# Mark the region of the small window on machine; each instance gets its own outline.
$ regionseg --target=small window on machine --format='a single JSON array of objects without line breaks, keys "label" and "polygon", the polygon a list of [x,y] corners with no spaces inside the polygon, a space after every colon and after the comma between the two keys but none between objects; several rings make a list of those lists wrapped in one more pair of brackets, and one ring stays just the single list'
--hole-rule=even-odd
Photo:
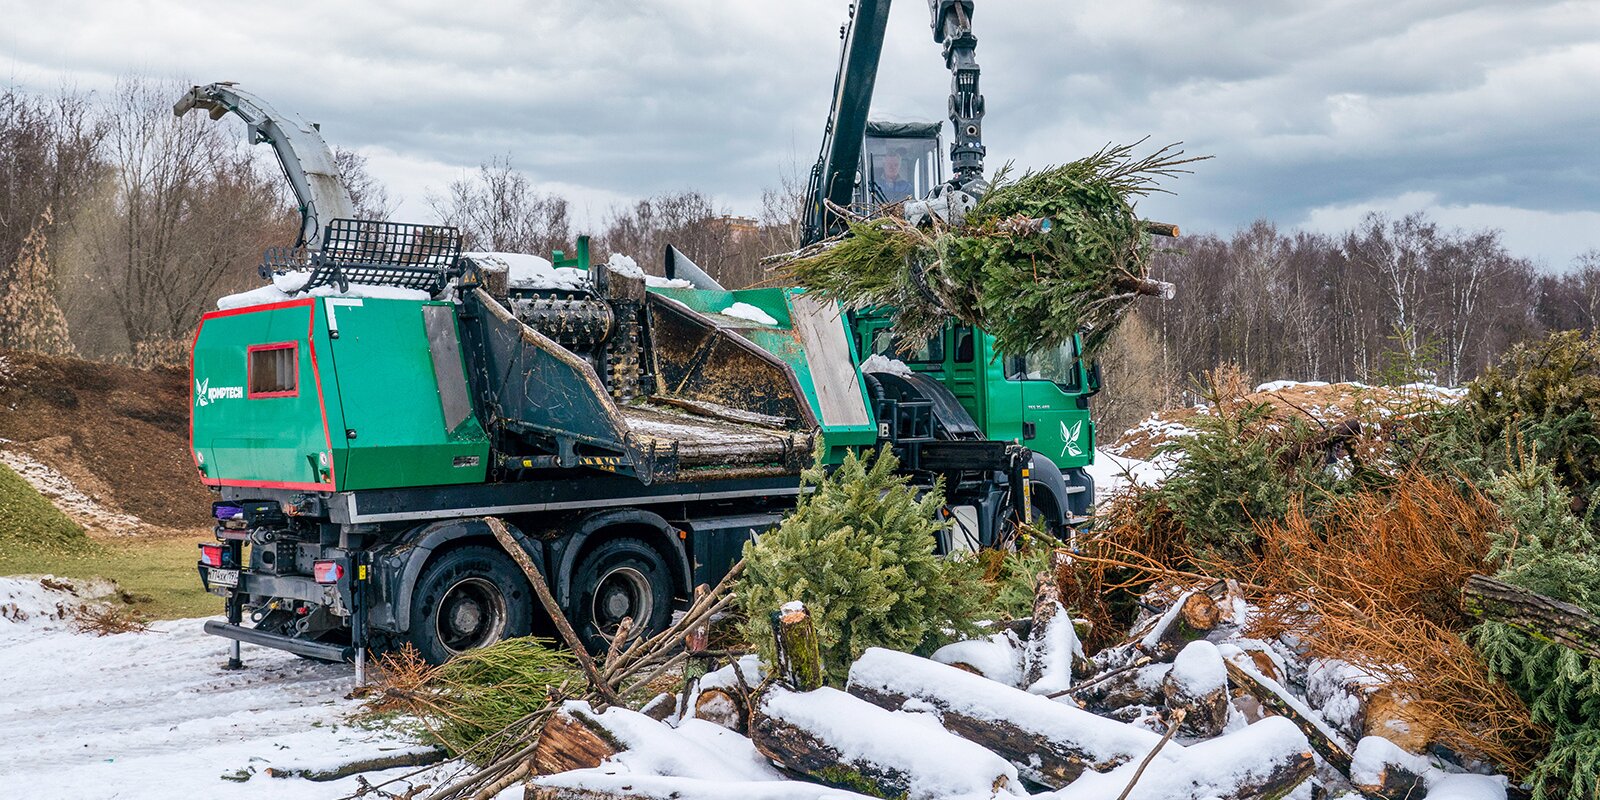
[{"label": "small window on machine", "polygon": [[293,342],[253,346],[248,350],[248,395],[250,399],[296,396],[298,392],[297,379],[298,374],[297,345]]}]

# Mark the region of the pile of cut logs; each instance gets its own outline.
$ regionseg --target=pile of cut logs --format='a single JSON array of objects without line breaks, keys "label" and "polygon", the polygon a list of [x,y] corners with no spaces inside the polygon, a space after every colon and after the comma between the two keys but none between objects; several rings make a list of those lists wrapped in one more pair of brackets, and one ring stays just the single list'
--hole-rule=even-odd
[{"label": "pile of cut logs", "polygon": [[1163,587],[1145,596],[1147,610],[1122,643],[1085,657],[1080,626],[1064,607],[1057,579],[1071,557],[1062,550],[1038,580],[1033,617],[1002,627],[986,638],[949,645],[927,658],[874,647],[854,661],[844,690],[824,686],[814,631],[805,607],[793,603],[772,617],[779,658],[770,666],[744,655],[717,669],[689,670],[682,691],[662,695],[639,711],[569,701],[556,712],[533,748],[525,792],[529,800],[793,799],[881,797],[931,800],[1041,795],[1102,800],[1307,797],[1351,795],[1384,800],[1425,797],[1429,783],[1467,781],[1490,797],[1506,795],[1503,778],[1445,774],[1421,752],[1427,741],[1404,716],[1405,700],[1387,695],[1380,683],[1340,662],[1305,661],[1282,643],[1248,639],[1241,632],[1250,609],[1239,587],[1228,582]]}]

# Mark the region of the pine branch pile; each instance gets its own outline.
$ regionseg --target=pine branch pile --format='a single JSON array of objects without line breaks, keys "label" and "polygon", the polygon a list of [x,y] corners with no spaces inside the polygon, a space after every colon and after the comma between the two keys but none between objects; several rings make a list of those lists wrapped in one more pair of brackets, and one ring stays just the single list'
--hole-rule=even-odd
[{"label": "pine branch pile", "polygon": [[[1169,145],[1141,159],[1133,156],[1133,145],[1109,146],[1086,158],[1009,179],[1005,168],[994,178],[993,185],[957,228],[935,222],[929,227],[917,228],[897,213],[850,223],[849,234],[830,246],[802,256],[785,267],[791,279],[851,308],[892,307],[905,342],[932,336],[951,317],[994,334],[1000,351],[1017,355],[1059,345],[1084,329],[1089,351],[1102,343],[1138,296],[1169,294],[1171,286],[1149,279],[1150,226],[1135,214],[1134,201],[1158,190],[1157,181],[1188,171],[1180,167],[1198,160]],[[1041,230],[1040,220],[1049,220],[1048,230]]]},{"label": "pine branch pile", "polygon": [[529,637],[506,640],[484,648],[467,651],[442,665],[431,668],[409,647],[382,659],[384,679],[379,692],[381,710],[398,709],[415,715],[435,738],[452,753],[482,765],[498,753],[485,749],[532,734],[550,710],[552,698],[576,695],[587,684],[572,653],[558,648],[553,640]]}]

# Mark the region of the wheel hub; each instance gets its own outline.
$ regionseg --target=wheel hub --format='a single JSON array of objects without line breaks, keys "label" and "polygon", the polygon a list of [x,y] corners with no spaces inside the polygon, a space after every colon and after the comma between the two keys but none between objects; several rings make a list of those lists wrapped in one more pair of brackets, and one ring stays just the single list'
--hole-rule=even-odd
[{"label": "wheel hub", "polygon": [[439,640],[450,653],[456,653],[490,644],[500,639],[507,623],[507,609],[505,597],[499,587],[484,578],[472,577],[458,581],[440,596],[436,617],[436,632]]},{"label": "wheel hub", "polygon": [[623,619],[631,617],[635,631],[643,631],[647,622],[652,615],[654,602],[648,578],[636,568],[629,566],[621,566],[606,572],[596,584],[591,611],[595,626],[608,635],[614,634]]}]

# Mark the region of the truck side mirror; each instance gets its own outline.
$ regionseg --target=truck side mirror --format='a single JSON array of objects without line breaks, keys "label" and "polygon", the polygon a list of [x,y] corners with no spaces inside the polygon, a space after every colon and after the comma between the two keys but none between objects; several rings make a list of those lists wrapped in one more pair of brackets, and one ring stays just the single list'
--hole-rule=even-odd
[{"label": "truck side mirror", "polygon": [[1102,377],[1101,366],[1098,360],[1090,363],[1087,373],[1087,381],[1088,391],[1085,397],[1091,397],[1099,393],[1102,388]]}]

